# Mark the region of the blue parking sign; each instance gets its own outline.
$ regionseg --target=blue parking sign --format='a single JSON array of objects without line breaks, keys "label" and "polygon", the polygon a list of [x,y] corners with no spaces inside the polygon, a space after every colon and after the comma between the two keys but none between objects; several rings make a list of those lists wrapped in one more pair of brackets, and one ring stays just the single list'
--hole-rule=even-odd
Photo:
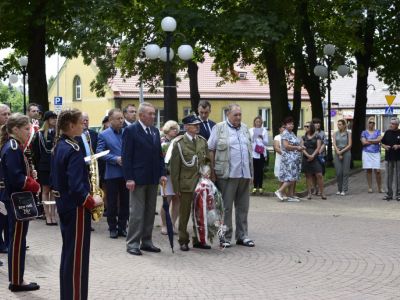
[{"label": "blue parking sign", "polygon": [[54,105],[58,105],[61,106],[62,104],[62,97],[58,96],[55,96],[54,99]]}]

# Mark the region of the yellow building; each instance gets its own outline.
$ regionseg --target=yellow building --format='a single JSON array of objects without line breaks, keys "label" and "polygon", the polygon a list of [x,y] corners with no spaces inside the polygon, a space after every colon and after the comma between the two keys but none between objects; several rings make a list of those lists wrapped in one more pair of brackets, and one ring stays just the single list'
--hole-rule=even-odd
[{"label": "yellow building", "polygon": [[[109,85],[105,97],[98,98],[95,93],[90,91],[90,83],[94,80],[98,70],[94,63],[88,66],[83,63],[83,59],[79,57],[71,60],[66,60],[59,72],[58,76],[49,89],[50,109],[54,109],[54,97],[59,96],[63,98],[62,108],[75,107],[90,114],[90,127],[100,127],[103,118],[111,108],[117,107],[122,108],[129,104],[134,104],[138,107],[139,101],[140,89],[137,85],[137,77],[123,78],[118,74],[109,80]],[[205,62],[199,65],[198,75],[199,81],[199,91],[202,99],[210,101],[212,108],[210,118],[217,122],[224,120],[225,110],[230,103],[238,103],[242,109],[242,121],[252,128],[253,119],[258,115],[262,116],[268,129],[272,128],[272,119],[269,89],[269,85],[260,83],[250,67],[236,67],[240,79],[234,83],[226,83],[220,86],[216,85],[223,79],[211,71],[212,59],[207,56]],[[185,77],[185,73],[178,74],[182,80],[177,83],[178,107],[178,118],[181,119],[190,112],[190,96],[189,79]],[[157,126],[163,125],[163,95],[162,90],[155,94],[150,93],[144,88],[144,100],[153,104],[157,109]],[[311,107],[307,92],[302,92],[302,102],[301,115],[299,123],[301,127],[305,120],[311,120]],[[289,99],[293,98],[292,91],[289,91]],[[57,81],[59,91],[57,96]],[[302,134],[302,129],[297,133]]]}]

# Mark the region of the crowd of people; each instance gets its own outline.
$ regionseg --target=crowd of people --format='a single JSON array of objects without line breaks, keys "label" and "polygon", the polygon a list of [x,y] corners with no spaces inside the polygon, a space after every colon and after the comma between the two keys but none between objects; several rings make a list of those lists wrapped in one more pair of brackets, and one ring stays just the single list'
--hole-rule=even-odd
[{"label": "crowd of people", "polygon": [[[27,192],[40,196],[46,226],[60,226],[63,244],[61,249],[60,286],[61,299],[73,299],[77,294],[83,299],[87,299],[88,289],[89,255],[92,212],[105,204],[110,239],[125,238],[127,253],[137,256],[143,255],[143,251],[158,253],[162,251],[152,241],[158,191],[168,200],[173,230],[178,235],[180,251],[189,251],[191,240],[193,248],[211,249],[211,245],[199,240],[194,227],[191,239],[187,228],[192,212],[194,190],[200,178],[200,169],[205,165],[211,169],[210,178],[221,192],[223,201],[223,222],[227,229],[219,241],[220,247],[229,248],[232,242],[245,247],[254,247],[255,243],[248,234],[248,218],[250,194],[263,194],[264,170],[270,155],[268,133],[260,116],[255,117],[251,129],[242,122],[242,108],[236,104],[229,105],[225,121],[216,123],[209,119],[211,103],[202,99],[198,107],[198,115],[189,115],[182,119],[183,128],[174,120],[166,121],[161,131],[155,127],[155,107],[146,101],[137,107],[131,104],[122,109],[114,108],[107,113],[98,132],[89,128],[89,115],[76,109],[66,109],[58,115],[51,111],[40,114],[39,106],[33,103],[29,104],[26,116],[19,113],[11,114],[8,106],[0,104],[1,145],[0,196],[8,212],[7,216],[0,213],[0,252],[8,253],[9,289],[14,292],[38,290],[40,286],[34,282],[29,283],[24,280],[26,242],[29,220],[20,220],[13,214],[12,199],[14,193]],[[307,185],[307,199],[317,196],[325,201],[324,180],[327,140],[319,119],[315,118],[303,125],[305,133],[300,139],[295,135],[293,117],[288,117],[282,122],[279,134],[272,139],[275,158],[274,173],[280,184],[275,194],[280,201],[299,202],[300,198],[296,194],[296,184],[304,172]],[[389,129],[382,136],[380,131],[375,129],[375,119],[371,117],[360,138],[363,145],[362,162],[367,175],[368,192],[373,193],[372,174],[375,173],[378,193],[382,191],[380,146],[386,150],[386,200],[400,199],[400,139],[399,120],[392,117]],[[349,192],[348,182],[350,169],[352,140],[345,120],[339,120],[333,136],[334,163],[338,188],[337,195],[344,196]],[[105,191],[102,195],[94,193],[90,174],[92,159],[85,162],[84,157],[91,157],[96,153],[101,154],[98,160],[100,187]],[[160,208],[161,234],[167,235],[166,211]],[[396,178],[396,191],[392,190],[392,181]],[[235,214],[235,229],[232,220],[233,210]]]}]

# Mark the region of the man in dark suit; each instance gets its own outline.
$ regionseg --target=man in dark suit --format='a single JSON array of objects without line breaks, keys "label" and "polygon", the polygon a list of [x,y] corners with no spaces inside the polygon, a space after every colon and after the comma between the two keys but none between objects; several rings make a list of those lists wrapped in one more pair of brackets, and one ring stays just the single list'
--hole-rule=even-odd
[{"label": "man in dark suit", "polygon": [[98,136],[97,132],[91,129],[89,129],[89,117],[87,113],[83,112],[82,115],[83,123],[84,127],[83,132],[81,136],[75,138],[78,143],[80,147],[80,152],[81,150],[85,157],[91,155],[91,151],[96,152]]},{"label": "man in dark suit", "polygon": [[132,124],[136,121],[136,117],[137,111],[135,105],[131,104],[128,104],[123,110],[123,115],[125,119],[123,126],[124,128]]},{"label": "man in dark suit", "polygon": [[199,103],[198,107],[198,111],[199,117],[202,123],[201,122],[199,134],[207,140],[209,139],[211,132],[212,128],[214,127],[216,123],[211,120],[208,119],[211,111],[211,104],[206,100],[201,100]]},{"label": "man in dark suit", "polygon": [[[107,193],[107,221],[109,226],[110,238],[116,238],[119,236],[127,237],[126,228],[129,211],[129,195],[125,185],[125,181],[123,176],[121,155],[122,151],[122,138],[123,128],[122,128],[124,120],[121,110],[116,108],[117,109],[111,109],[108,114],[110,123],[110,127],[99,134],[98,139],[97,152],[108,150],[111,151],[100,159],[106,162],[106,167],[104,176]],[[119,211],[118,208],[118,199],[119,201]]]},{"label": "man in dark suit", "polygon": [[122,151],[123,172],[126,182],[126,187],[130,192],[130,211],[127,241],[127,252],[133,255],[142,255],[141,250],[152,252],[160,252],[161,250],[153,245],[152,236],[156,206],[157,192],[159,183],[166,182],[164,162],[161,146],[159,130],[153,126],[155,118],[155,109],[152,104],[145,102],[140,104],[139,109],[139,120],[130,126],[126,127],[123,134]]}]

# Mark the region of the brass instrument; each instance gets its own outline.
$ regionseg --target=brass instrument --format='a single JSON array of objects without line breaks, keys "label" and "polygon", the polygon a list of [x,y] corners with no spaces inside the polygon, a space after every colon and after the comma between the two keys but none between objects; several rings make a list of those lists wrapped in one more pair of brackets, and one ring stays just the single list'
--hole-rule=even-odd
[{"label": "brass instrument", "polygon": [[[101,197],[102,199],[104,196],[104,191],[100,188],[99,181],[99,174],[97,157],[96,156],[92,154],[90,157],[89,172],[91,189],[90,187],[90,193],[92,196],[97,195]],[[100,220],[102,218],[104,211],[104,203],[93,208],[91,212],[92,216],[92,220],[96,222]]]}]

